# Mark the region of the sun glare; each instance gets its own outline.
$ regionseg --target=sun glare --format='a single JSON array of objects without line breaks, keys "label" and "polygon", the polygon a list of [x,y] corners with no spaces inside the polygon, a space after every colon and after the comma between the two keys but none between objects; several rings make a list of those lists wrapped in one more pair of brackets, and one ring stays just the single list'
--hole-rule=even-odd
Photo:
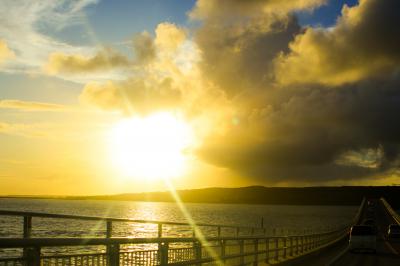
[{"label": "sun glare", "polygon": [[141,178],[153,180],[156,179],[171,178],[181,176],[184,172],[187,159],[185,152],[193,142],[192,133],[190,126],[182,120],[170,113],[163,112],[145,117],[136,117],[123,120],[114,127],[111,132],[111,155],[113,163],[122,173],[125,177]]}]

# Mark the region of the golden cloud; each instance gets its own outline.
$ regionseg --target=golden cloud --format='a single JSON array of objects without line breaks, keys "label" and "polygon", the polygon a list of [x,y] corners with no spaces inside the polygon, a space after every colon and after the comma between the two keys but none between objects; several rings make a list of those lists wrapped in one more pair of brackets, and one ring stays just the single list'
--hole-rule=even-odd
[{"label": "golden cloud", "polygon": [[154,41],[152,37],[148,32],[145,31],[141,33],[134,36],[133,43],[133,47],[135,54],[137,63],[144,64],[151,62],[156,56],[156,49],[154,45]]},{"label": "golden cloud", "polygon": [[32,137],[34,138],[39,137],[43,137],[48,136],[48,132],[49,132],[48,128],[44,129],[43,125],[35,124],[30,124],[12,123],[14,124],[8,123],[0,122],[0,133],[4,134],[20,136],[25,137]]},{"label": "golden cloud", "polygon": [[200,19],[213,18],[220,19],[225,17],[242,16],[256,16],[261,14],[274,13],[281,13],[286,14],[291,11],[313,8],[326,3],[326,0],[287,0],[283,1],[279,0],[253,0],[249,1],[245,0],[198,0],[194,9],[189,14],[192,19]]},{"label": "golden cloud", "polygon": [[17,109],[29,111],[62,111],[67,109],[66,106],[57,104],[48,103],[36,102],[27,101],[15,100],[11,100],[7,99],[5,100],[0,100],[0,108],[15,109]]},{"label": "golden cloud", "polygon": [[179,104],[181,92],[173,86],[171,79],[166,78],[162,80],[151,83],[148,80],[132,79],[126,81],[118,82],[109,81],[103,84],[91,82],[86,84],[79,98],[82,103],[96,106],[106,110],[121,110],[127,114],[138,113],[146,113],[162,109],[174,108]]},{"label": "golden cloud", "polygon": [[50,74],[60,74],[64,73],[69,74],[74,74],[90,72],[102,71],[120,67],[125,67],[129,65],[129,60],[124,56],[110,49],[104,49],[92,57],[87,57],[80,55],[68,55],[63,53],[55,52],[50,55],[47,63],[44,67],[45,71]]},{"label": "golden cloud", "polygon": [[15,57],[15,53],[8,47],[6,42],[5,41],[0,39],[0,64],[6,61],[7,60],[11,59]]},{"label": "golden cloud", "polygon": [[177,48],[179,48],[186,39],[186,34],[184,30],[171,23],[164,22],[159,24],[158,25],[155,31],[156,35],[155,43],[158,48],[163,50],[170,51],[174,52]]},{"label": "golden cloud", "polygon": [[364,78],[389,73],[400,63],[400,51],[397,47],[400,43],[400,31],[395,25],[399,25],[400,19],[398,15],[399,5],[396,1],[362,0],[357,6],[351,7],[343,6],[342,15],[335,26],[329,29],[321,28],[307,28],[304,34],[298,35],[290,45],[290,53],[281,55],[276,61],[276,78],[282,84],[311,83],[319,83],[329,85],[339,85],[345,83],[358,81]]}]

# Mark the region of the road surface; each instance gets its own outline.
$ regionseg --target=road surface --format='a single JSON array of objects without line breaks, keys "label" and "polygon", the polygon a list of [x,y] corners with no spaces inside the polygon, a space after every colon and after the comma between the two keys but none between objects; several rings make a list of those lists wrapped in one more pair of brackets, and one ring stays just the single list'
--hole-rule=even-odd
[{"label": "road surface", "polygon": [[368,212],[368,208],[363,211],[363,218],[371,218],[375,220],[377,227],[377,250],[376,254],[363,252],[357,253],[350,252],[347,247],[348,245],[348,239],[342,241],[333,247],[325,250],[319,254],[293,265],[305,265],[309,266],[314,265],[347,266],[400,266],[400,240],[387,240],[386,235],[387,229],[389,224],[396,223],[393,219],[386,211],[380,201],[377,200],[373,201],[373,206]]}]

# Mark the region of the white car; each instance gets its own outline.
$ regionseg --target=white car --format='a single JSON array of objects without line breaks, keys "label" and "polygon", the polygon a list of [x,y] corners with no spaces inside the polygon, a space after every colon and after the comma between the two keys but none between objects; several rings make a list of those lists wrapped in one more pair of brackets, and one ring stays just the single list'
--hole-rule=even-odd
[{"label": "white car", "polygon": [[396,224],[391,224],[390,226],[389,224],[387,235],[388,239],[400,238],[400,225]]},{"label": "white car", "polygon": [[350,234],[349,245],[350,252],[351,251],[360,251],[367,250],[376,253],[376,232],[373,226],[367,225],[356,225],[351,228]]}]

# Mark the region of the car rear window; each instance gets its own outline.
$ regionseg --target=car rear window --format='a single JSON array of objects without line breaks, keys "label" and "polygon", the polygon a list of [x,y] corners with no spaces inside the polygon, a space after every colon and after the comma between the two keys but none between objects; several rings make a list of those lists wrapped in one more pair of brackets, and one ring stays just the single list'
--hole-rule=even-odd
[{"label": "car rear window", "polygon": [[374,231],[373,227],[369,226],[354,226],[351,231],[351,235],[374,235]]},{"label": "car rear window", "polygon": [[400,232],[400,226],[391,226],[390,229],[392,232],[397,232],[395,233]]}]

